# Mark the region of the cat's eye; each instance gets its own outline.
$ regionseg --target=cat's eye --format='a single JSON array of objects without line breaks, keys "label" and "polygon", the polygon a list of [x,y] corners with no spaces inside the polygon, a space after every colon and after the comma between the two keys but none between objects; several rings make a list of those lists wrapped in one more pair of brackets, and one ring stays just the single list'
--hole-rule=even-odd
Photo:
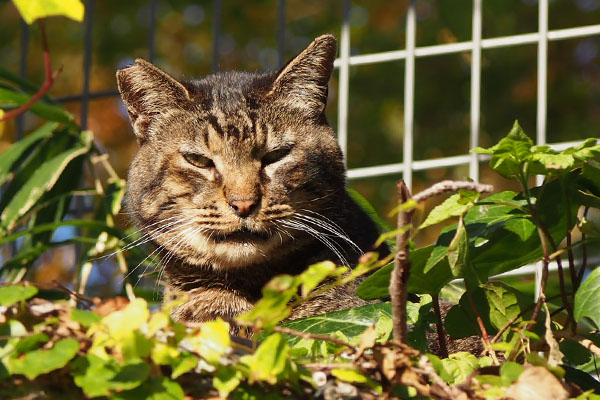
[{"label": "cat's eye", "polygon": [[261,161],[263,166],[269,165],[274,163],[282,159],[290,153],[291,149],[292,148],[286,147],[282,148],[268,152],[264,155]]},{"label": "cat's eye", "polygon": [[183,155],[187,162],[199,168],[212,168],[215,166],[213,161],[211,159],[200,154],[194,153],[184,153]]}]

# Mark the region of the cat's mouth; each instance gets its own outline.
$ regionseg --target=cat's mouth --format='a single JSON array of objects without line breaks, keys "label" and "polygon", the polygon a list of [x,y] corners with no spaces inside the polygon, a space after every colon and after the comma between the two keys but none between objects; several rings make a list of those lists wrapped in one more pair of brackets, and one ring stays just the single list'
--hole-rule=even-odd
[{"label": "cat's mouth", "polygon": [[267,232],[263,232],[253,231],[244,227],[236,231],[228,233],[215,232],[210,236],[212,240],[218,243],[227,242],[235,242],[240,243],[249,242],[264,241],[269,239],[272,235]]}]

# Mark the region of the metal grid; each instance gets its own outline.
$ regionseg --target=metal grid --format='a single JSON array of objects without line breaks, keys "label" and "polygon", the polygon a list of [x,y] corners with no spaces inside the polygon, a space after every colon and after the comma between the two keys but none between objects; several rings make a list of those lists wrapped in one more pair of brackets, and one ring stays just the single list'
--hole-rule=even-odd
[{"label": "metal grid", "polygon": [[[406,16],[406,49],[350,56],[350,22],[351,0],[343,0],[341,29],[339,45],[340,56],[335,61],[335,68],[339,70],[338,119],[337,135],[343,153],[347,154],[350,71],[352,66],[405,60],[404,97],[403,161],[398,163],[350,169],[348,175],[349,180],[389,175],[400,175],[411,189],[413,172],[443,167],[469,165],[469,176],[477,182],[479,178],[481,156],[473,154],[418,160],[413,159],[415,58],[471,52],[471,71],[470,147],[478,146],[480,133],[481,57],[481,50],[538,43],[537,132],[536,139],[537,145],[546,144],[547,98],[547,57],[548,41],[552,41],[600,35],[600,24],[555,30],[548,30],[548,0],[538,0],[538,32],[482,39],[482,0],[473,0],[472,23],[472,41],[416,47],[416,0],[409,0]],[[90,100],[119,95],[116,89],[91,92],[89,83],[91,70],[94,10],[95,0],[85,0],[83,76],[83,88],[81,93],[59,97],[60,102],[81,101],[81,125],[84,130],[87,126],[89,104]],[[222,31],[222,0],[213,0],[213,38],[212,65],[213,71],[218,71]],[[284,60],[286,16],[286,0],[278,0],[276,32],[278,64],[282,64]],[[151,62],[155,59],[155,43],[158,0],[148,0],[149,7],[148,58]],[[19,72],[24,78],[27,68],[27,59],[29,32],[28,25],[22,22],[21,31]],[[17,119],[17,139],[23,138],[23,117]],[[558,150],[574,145],[580,142],[562,142],[551,145]],[[522,268],[522,273],[532,273],[533,265]]]}]

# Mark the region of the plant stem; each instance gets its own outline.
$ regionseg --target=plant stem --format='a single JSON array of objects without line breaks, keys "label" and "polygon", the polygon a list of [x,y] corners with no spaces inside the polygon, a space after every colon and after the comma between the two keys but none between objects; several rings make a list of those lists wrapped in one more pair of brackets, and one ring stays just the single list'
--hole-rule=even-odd
[{"label": "plant stem", "polygon": [[535,324],[540,312],[542,305],[545,300],[545,292],[548,276],[549,253],[546,238],[536,218],[535,219],[538,224],[537,227],[542,246],[544,256],[543,257],[543,264],[539,295],[532,316],[532,322],[527,325],[526,329],[529,330]]},{"label": "plant stem", "polygon": [[[406,307],[408,299],[407,286],[410,270],[409,251],[410,233],[410,229],[401,229],[411,224],[413,210],[409,211],[402,211],[398,213],[397,225],[400,232],[396,237],[397,249],[397,253],[395,259],[395,265],[391,275],[389,289],[392,305],[393,327],[393,338],[400,343],[407,344],[407,322]],[[399,200],[399,204],[403,204],[411,199],[410,192],[404,181],[398,181],[397,186]]]},{"label": "plant stem", "polygon": [[439,302],[439,296],[436,294],[432,295],[432,299],[433,303],[434,311],[437,317],[436,324],[436,328],[438,339],[440,354],[442,358],[448,358],[448,353],[444,328],[443,327],[443,322]]},{"label": "plant stem", "polygon": [[43,20],[39,20],[40,31],[41,35],[43,51],[45,71],[45,81],[37,92],[24,104],[14,109],[4,113],[4,114],[0,120],[2,122],[15,117],[27,111],[31,106],[45,95],[51,87],[54,81],[60,73],[61,69],[58,70],[53,73],[52,71],[46,36],[45,28]]},{"label": "plant stem", "polygon": [[[583,275],[587,266],[587,247],[585,244],[586,235],[583,231],[581,235],[582,251],[582,264],[577,276],[576,282],[573,283],[573,292],[574,294],[581,283]],[[589,206],[585,206],[583,213],[583,217],[586,219],[589,211]]]}]

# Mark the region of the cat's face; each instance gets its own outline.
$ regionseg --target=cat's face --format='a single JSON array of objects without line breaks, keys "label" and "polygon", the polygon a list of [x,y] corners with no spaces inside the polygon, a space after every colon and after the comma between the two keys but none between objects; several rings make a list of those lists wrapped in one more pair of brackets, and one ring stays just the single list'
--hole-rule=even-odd
[{"label": "cat's face", "polygon": [[218,268],[241,267],[285,254],[292,240],[300,240],[317,222],[328,223],[321,213],[344,187],[344,172],[341,153],[332,130],[327,124],[324,115],[327,93],[327,83],[332,72],[336,46],[332,35],[316,38],[303,52],[277,73],[255,74],[229,72],[210,76],[201,80],[180,83],[142,59],[117,73],[119,88],[131,118],[140,147],[130,169],[127,203],[139,228],[164,250],[165,258],[174,256],[191,264],[202,265],[210,264]]}]

